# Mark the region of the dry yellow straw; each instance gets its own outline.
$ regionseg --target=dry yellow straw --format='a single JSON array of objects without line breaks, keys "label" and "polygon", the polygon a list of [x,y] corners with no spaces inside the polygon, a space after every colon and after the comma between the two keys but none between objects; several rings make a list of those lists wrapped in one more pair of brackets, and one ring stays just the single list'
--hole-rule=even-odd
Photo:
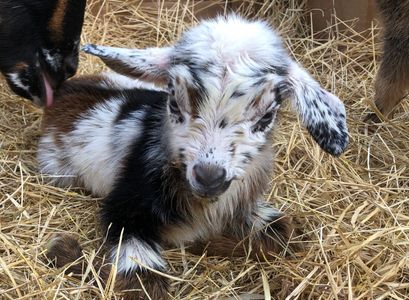
[{"label": "dry yellow straw", "polygon": [[[376,62],[380,55],[376,27],[369,30],[366,35],[355,31],[351,26],[352,22],[345,22],[347,29],[339,32],[340,20],[335,19],[335,24],[325,30],[329,37],[326,41],[316,41],[308,24],[309,16],[302,1],[273,0],[269,1],[169,1],[105,0],[89,0],[82,41],[122,47],[143,47],[169,44],[197,20],[193,14],[203,14],[209,5],[218,7],[220,13],[233,9],[251,17],[260,17],[275,25],[283,36],[290,53],[308,69],[321,84],[339,96],[346,103],[350,133],[350,147],[340,158],[333,158],[322,152],[299,124],[295,114],[285,107],[280,114],[274,145],[276,160],[271,189],[266,197],[282,210],[293,216],[300,230],[290,243],[301,243],[303,249],[287,257],[277,255],[269,261],[255,261],[244,258],[227,259],[222,257],[194,256],[183,248],[167,250],[165,254],[170,266],[171,295],[177,299],[409,299],[409,101],[403,101],[393,119],[369,130],[362,120],[371,109]],[[35,155],[40,129],[41,110],[11,94],[4,81],[0,82],[0,299],[97,299],[111,293],[119,300],[119,295],[104,289],[97,275],[98,271],[90,266],[85,269],[89,276],[79,280],[63,275],[63,271],[47,267],[44,261],[44,248],[53,233],[68,232],[77,236],[84,246],[86,261],[90,262],[98,255],[103,235],[98,228],[98,201],[78,188],[64,189],[51,186],[38,173]],[[81,55],[80,74],[98,72],[104,68],[99,60],[90,56]]]}]

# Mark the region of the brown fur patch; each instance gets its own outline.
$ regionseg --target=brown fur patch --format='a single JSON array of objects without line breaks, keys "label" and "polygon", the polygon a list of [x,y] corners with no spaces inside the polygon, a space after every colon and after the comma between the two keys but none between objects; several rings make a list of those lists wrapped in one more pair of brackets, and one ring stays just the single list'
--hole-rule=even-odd
[{"label": "brown fur patch", "polygon": [[[376,3],[381,16],[384,29],[383,55],[379,70],[378,70],[375,83],[375,103],[380,112],[387,116],[391,113],[394,108],[404,97],[409,85],[409,42],[408,38],[409,32],[409,0],[396,1],[392,0],[377,0]],[[377,116],[371,115],[368,119],[378,121]]]},{"label": "brown fur patch", "polygon": [[67,4],[68,0],[58,0],[58,2],[55,8],[52,16],[48,25],[48,28],[51,35],[51,39],[56,42],[62,41],[63,37],[63,33],[64,17],[66,12]]},{"label": "brown fur patch", "polygon": [[28,66],[28,64],[24,62],[20,62],[16,64],[13,69],[16,71],[20,71],[25,70]]},{"label": "brown fur patch", "polygon": [[65,82],[56,95],[55,103],[50,107],[46,108],[42,123],[43,129],[52,127],[56,128],[58,132],[66,133],[73,130],[75,122],[80,116],[83,113],[98,103],[104,102],[108,98],[119,95],[121,91],[113,89],[109,90],[102,87],[97,86],[104,81],[103,77],[95,75],[83,76],[79,79],[73,79]]},{"label": "brown fur patch", "polygon": [[259,107],[261,101],[262,95],[261,93],[260,95],[259,95],[252,101],[251,105],[254,107]]},{"label": "brown fur patch", "polygon": [[252,239],[253,247],[256,251],[260,249],[262,251],[266,254],[269,252],[277,253],[283,250],[287,247],[289,241],[294,230],[293,221],[291,216],[285,215],[284,214],[280,217],[279,217],[267,226],[267,228],[263,230],[259,233]]},{"label": "brown fur patch", "polygon": [[[50,259],[55,267],[59,268],[74,262],[82,257],[82,249],[77,240],[73,237],[69,235],[65,234],[60,234],[53,237],[48,247],[46,255],[48,259]],[[82,266],[77,264],[67,269],[67,273],[74,272],[72,273],[81,274],[82,272]]]},{"label": "brown fur patch", "polygon": [[[268,253],[278,253],[284,250],[294,230],[292,219],[290,216],[284,215],[269,225],[268,234],[264,231],[253,233],[241,240],[232,236],[219,236],[211,239],[207,242],[198,241],[189,246],[188,251],[199,256],[206,251],[207,255],[211,256],[234,257],[246,257],[248,256],[254,259],[261,258],[268,255]],[[291,250],[296,250],[298,247],[290,246]]]},{"label": "brown fur patch", "polygon": [[116,72],[121,74],[138,78],[143,79],[147,79],[144,71],[138,69],[121,62],[117,60],[113,60],[106,58],[101,57],[103,58],[101,58],[108,67]]}]

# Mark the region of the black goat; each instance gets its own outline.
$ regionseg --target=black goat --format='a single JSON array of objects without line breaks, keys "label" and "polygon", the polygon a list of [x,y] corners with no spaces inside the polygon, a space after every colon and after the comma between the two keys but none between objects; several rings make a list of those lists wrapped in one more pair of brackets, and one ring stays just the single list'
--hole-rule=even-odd
[{"label": "black goat", "polygon": [[75,74],[78,66],[78,55],[80,39],[84,17],[86,0],[1,0],[0,5],[0,72],[4,74],[8,84],[15,93],[21,96],[32,100],[39,105],[51,105],[53,101],[54,90],[65,80]]}]

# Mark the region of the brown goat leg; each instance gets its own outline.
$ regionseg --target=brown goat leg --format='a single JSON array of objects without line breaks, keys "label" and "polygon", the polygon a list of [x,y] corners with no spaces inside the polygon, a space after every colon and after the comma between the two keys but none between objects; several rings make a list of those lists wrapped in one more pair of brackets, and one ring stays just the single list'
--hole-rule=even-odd
[{"label": "brown goat leg", "polygon": [[211,256],[240,257],[248,257],[253,258],[268,257],[268,253],[278,253],[288,249],[295,250],[298,248],[293,245],[289,246],[289,241],[294,231],[293,221],[291,217],[284,214],[271,207],[267,202],[258,202],[251,213],[247,214],[244,213],[242,217],[238,217],[233,223],[228,226],[223,236],[215,237],[206,242],[196,242],[188,248],[189,252],[200,255],[205,251]]}]

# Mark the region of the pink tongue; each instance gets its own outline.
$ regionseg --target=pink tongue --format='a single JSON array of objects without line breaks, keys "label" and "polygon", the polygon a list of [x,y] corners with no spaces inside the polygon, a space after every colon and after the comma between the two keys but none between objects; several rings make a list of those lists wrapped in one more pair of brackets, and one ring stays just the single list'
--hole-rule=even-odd
[{"label": "pink tongue", "polygon": [[48,107],[52,105],[53,101],[53,90],[47,79],[45,75],[43,75],[44,85],[45,83],[46,100],[46,106]]}]

